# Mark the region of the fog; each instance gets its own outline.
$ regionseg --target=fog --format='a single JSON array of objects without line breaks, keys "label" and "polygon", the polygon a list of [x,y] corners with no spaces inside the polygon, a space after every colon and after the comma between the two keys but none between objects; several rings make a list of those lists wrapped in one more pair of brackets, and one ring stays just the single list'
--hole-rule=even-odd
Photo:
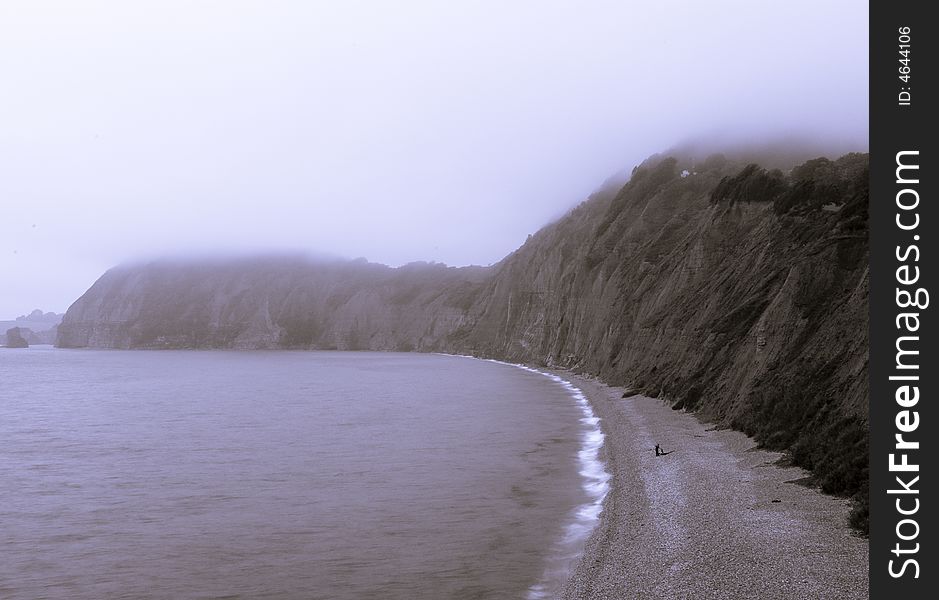
[{"label": "fog", "polygon": [[795,135],[849,149],[868,148],[868,3],[840,1],[599,2],[231,1],[81,1],[3,0],[0,13],[0,320],[39,308],[61,312],[111,265],[150,257],[271,251],[323,253],[399,265],[416,259],[458,265],[495,263],[533,232],[585,198],[610,175],[688,139],[759,140]]}]

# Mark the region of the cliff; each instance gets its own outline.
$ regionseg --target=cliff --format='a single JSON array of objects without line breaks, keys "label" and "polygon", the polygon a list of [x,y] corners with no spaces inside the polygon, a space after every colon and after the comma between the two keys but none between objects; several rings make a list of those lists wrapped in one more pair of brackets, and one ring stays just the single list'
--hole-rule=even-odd
[{"label": "cliff", "polygon": [[158,262],[109,270],[71,307],[59,328],[58,344],[64,347],[165,348],[299,348],[440,351],[466,353],[573,368],[669,401],[719,424],[743,430],[770,448],[789,450],[795,462],[813,470],[818,484],[829,492],[855,496],[860,502],[853,522],[863,529],[866,521],[868,387],[867,155],[849,154],[836,161],[815,159],[785,172],[730,161],[717,154],[699,165],[686,158],[653,157],[634,170],[628,184],[604,188],[493,267],[450,268],[433,264],[415,264],[395,269],[364,262],[323,262],[279,257],[195,263]]},{"label": "cliff", "polygon": [[467,306],[453,303],[485,278],[487,270],[479,267],[449,268],[440,264],[416,263],[395,269],[362,261],[313,261],[300,257],[269,257],[194,263],[159,262],[109,270],[69,309],[59,329],[58,346],[67,347],[148,348],[225,348],[248,349],[275,348],[362,350],[444,350],[446,334],[464,324]]}]

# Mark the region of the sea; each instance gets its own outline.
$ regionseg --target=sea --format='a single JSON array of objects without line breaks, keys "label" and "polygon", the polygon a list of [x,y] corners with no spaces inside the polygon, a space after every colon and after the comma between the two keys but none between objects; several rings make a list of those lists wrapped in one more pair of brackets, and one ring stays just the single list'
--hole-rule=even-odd
[{"label": "sea", "polygon": [[27,349],[0,349],[0,598],[130,598],[465,599],[550,598],[560,590],[598,518],[609,480],[601,459],[602,433],[586,399],[577,386],[557,375],[522,366],[458,356],[413,353],[69,350],[37,345]]}]

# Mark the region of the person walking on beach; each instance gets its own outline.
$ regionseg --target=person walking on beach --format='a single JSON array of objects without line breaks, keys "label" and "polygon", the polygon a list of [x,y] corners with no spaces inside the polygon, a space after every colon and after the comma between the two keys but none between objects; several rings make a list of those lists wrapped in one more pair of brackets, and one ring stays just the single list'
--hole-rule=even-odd
[{"label": "person walking on beach", "polygon": [[659,456],[661,455],[661,451],[660,446],[661,445],[657,444],[655,446],[655,456]]}]

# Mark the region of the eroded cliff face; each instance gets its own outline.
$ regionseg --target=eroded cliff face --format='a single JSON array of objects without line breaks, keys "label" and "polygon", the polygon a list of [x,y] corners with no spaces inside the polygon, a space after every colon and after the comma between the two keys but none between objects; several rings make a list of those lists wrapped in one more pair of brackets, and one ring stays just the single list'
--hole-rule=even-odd
[{"label": "eroded cliff face", "polygon": [[[698,412],[703,418],[745,431],[771,448],[791,450],[796,463],[814,470],[825,491],[866,495],[868,460],[868,331],[867,156],[850,155],[838,161],[812,161],[786,175],[749,167],[728,178],[719,160],[681,177],[682,166],[666,159],[635,174],[632,180],[612,201],[587,203],[536,236],[501,265],[481,296],[488,303],[466,339],[471,352],[572,367]],[[856,524],[864,528],[863,508],[856,515]]]},{"label": "eroded cliff face", "polygon": [[362,261],[317,262],[301,258],[269,257],[265,258],[189,263],[166,261],[112,269],[102,276],[69,310],[59,329],[59,347],[154,348],[311,349],[432,351],[445,349],[446,334],[464,324],[467,306],[452,304],[464,291],[478,286],[488,273],[478,266],[458,269],[432,264],[415,264],[395,269]]},{"label": "eroded cliff face", "polygon": [[[867,155],[848,155],[836,161],[817,158],[786,173],[730,163],[717,155],[700,164],[657,156],[635,170],[625,187],[602,191],[532,237],[521,248],[493,267],[457,269],[419,263],[396,269],[362,262],[316,263],[301,259],[262,259],[193,264],[163,262],[110,270],[70,308],[59,330],[59,346],[131,348],[320,348],[457,352],[568,367],[669,400],[714,422],[741,429],[774,449],[790,449],[796,462],[813,470],[826,491],[855,495],[866,507],[868,363]],[[856,516],[863,528],[864,508]]]}]

